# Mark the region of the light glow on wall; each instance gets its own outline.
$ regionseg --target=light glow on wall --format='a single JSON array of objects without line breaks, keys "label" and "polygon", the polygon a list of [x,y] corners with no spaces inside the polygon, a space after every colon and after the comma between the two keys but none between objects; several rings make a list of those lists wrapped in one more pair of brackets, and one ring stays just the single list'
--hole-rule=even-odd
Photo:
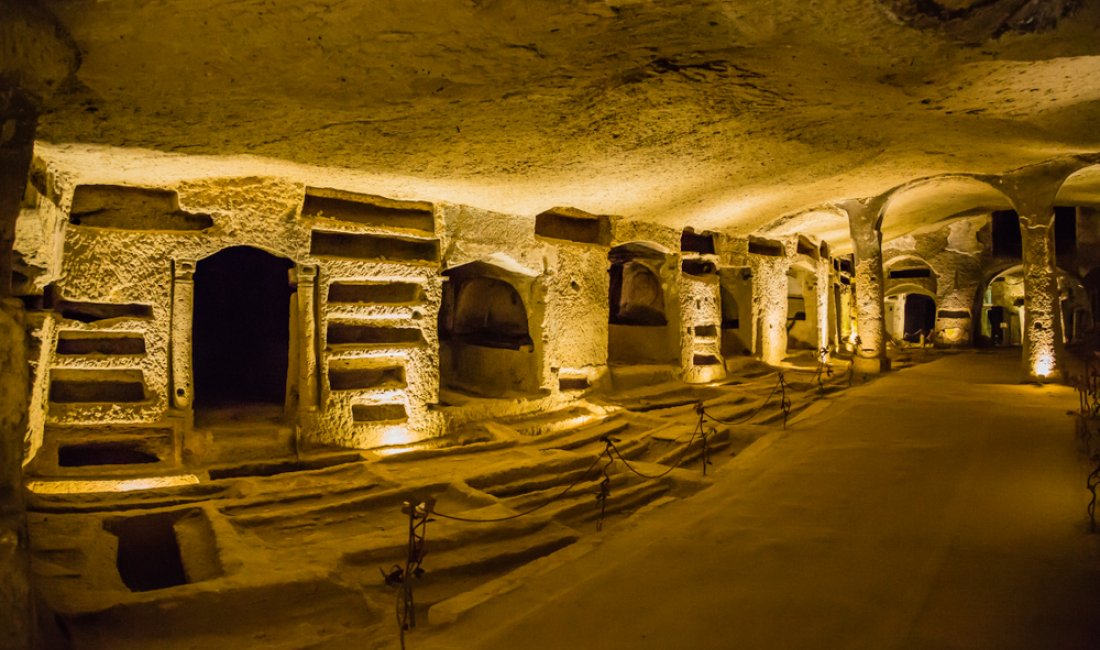
[{"label": "light glow on wall", "polygon": [[1041,378],[1045,378],[1049,377],[1053,374],[1054,364],[1054,359],[1052,354],[1048,352],[1042,352],[1034,358],[1033,363],[1032,371],[1035,376]]},{"label": "light glow on wall", "polygon": [[190,485],[194,485],[200,482],[198,476],[191,474],[137,478],[131,479],[101,480],[55,480],[45,481],[39,480],[27,482],[27,486],[29,490],[38,494],[72,494],[95,493],[124,492]]}]

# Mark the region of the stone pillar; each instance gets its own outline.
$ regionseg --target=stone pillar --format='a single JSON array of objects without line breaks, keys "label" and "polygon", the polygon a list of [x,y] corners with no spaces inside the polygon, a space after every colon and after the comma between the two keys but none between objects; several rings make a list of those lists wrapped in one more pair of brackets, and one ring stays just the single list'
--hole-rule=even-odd
[{"label": "stone pillar", "polygon": [[983,177],[984,181],[1003,191],[1019,214],[1023,246],[1024,308],[1022,371],[1025,380],[1044,382],[1063,380],[1065,372],[1061,308],[1053,237],[1054,203],[1061,187],[1068,177],[1089,163],[1077,158],[1067,158],[1025,167],[999,177]]},{"label": "stone pillar", "polygon": [[191,410],[193,401],[192,351],[195,261],[176,259],[173,263],[172,305],[170,339],[171,385],[171,398],[173,407],[183,410]]},{"label": "stone pillar", "polygon": [[787,306],[788,284],[787,273],[789,266],[788,258],[757,255],[750,255],[754,281],[752,285],[753,301],[754,338],[755,350],[763,362],[772,365],[778,365],[785,358],[787,349]]},{"label": "stone pillar", "polygon": [[297,286],[297,302],[299,313],[299,344],[298,348],[299,394],[299,410],[306,412],[316,411],[319,403],[318,390],[318,370],[319,362],[318,355],[316,303],[318,271],[317,264],[300,264],[296,266]]},{"label": "stone pillar", "polygon": [[832,285],[830,281],[830,262],[828,258],[823,256],[816,265],[816,289],[815,293],[817,304],[818,336],[818,356],[824,351],[825,359],[828,360],[831,338],[832,325],[834,321],[830,313],[830,298],[832,291]]},{"label": "stone pillar", "polygon": [[[725,367],[722,361],[721,340],[721,302],[717,270],[700,274],[682,273],[680,285],[680,310],[682,327],[681,362],[684,371],[683,378],[686,383],[705,383],[719,380],[725,377]],[[701,358],[705,363],[696,364]]]},{"label": "stone pillar", "polygon": [[855,303],[858,343],[853,361],[857,372],[872,374],[889,369],[889,361],[886,354],[886,331],[884,317],[884,284],[881,223],[884,197],[870,199],[846,200],[839,205],[848,215],[850,233],[854,248],[855,265],[854,274]]}]

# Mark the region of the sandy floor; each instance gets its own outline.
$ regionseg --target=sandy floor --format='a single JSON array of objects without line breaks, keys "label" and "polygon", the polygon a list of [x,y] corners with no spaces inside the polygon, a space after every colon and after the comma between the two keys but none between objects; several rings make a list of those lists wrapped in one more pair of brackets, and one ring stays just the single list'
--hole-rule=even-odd
[{"label": "sandy floor", "polygon": [[1086,536],[1084,465],[1075,452],[1073,420],[1065,414],[1077,404],[1070,388],[1016,385],[1018,354],[963,354],[895,373],[841,395],[822,412],[766,439],[722,468],[713,489],[607,531],[608,540],[588,555],[528,581],[522,588],[476,609],[450,627],[420,627],[409,636],[409,648],[832,648],[1095,648],[1100,638],[1100,536]]}]

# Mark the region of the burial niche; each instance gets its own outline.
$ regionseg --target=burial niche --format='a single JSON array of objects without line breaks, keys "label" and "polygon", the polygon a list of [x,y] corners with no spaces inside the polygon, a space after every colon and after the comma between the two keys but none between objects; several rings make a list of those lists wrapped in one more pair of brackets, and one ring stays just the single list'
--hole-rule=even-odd
[{"label": "burial niche", "polygon": [[610,265],[609,300],[609,360],[614,363],[670,363],[678,358],[678,327],[671,325],[666,312],[665,291],[660,277],[667,261],[667,254],[656,246],[643,243],[629,243],[611,249],[609,256]]},{"label": "burial niche", "polygon": [[193,347],[193,368],[196,411],[247,405],[285,405],[286,399],[290,348],[289,329],[291,289],[289,282],[290,261],[255,248],[242,246],[228,248],[198,262],[194,276]]},{"label": "burial niche", "polygon": [[527,307],[523,298],[531,289],[533,276],[489,262],[480,261],[453,267],[443,273],[449,280],[445,285],[442,305],[439,316],[441,380],[446,387],[494,396],[535,391],[538,387],[537,366],[533,340],[530,333]]}]

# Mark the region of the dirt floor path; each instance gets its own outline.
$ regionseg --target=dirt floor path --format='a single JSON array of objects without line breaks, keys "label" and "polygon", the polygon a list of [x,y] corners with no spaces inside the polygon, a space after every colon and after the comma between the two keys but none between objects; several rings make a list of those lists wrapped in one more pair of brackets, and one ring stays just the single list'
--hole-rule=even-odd
[{"label": "dirt floor path", "polygon": [[476,609],[449,627],[420,626],[408,638],[408,649],[785,648],[1100,648],[1100,535],[1086,535],[1085,466],[1075,450],[1073,419],[1065,414],[1077,405],[1069,387],[1018,385],[1018,353],[966,353],[900,371],[844,393],[822,410],[765,439],[719,470],[714,488],[606,531],[607,540],[589,554],[529,580],[523,586]]}]

